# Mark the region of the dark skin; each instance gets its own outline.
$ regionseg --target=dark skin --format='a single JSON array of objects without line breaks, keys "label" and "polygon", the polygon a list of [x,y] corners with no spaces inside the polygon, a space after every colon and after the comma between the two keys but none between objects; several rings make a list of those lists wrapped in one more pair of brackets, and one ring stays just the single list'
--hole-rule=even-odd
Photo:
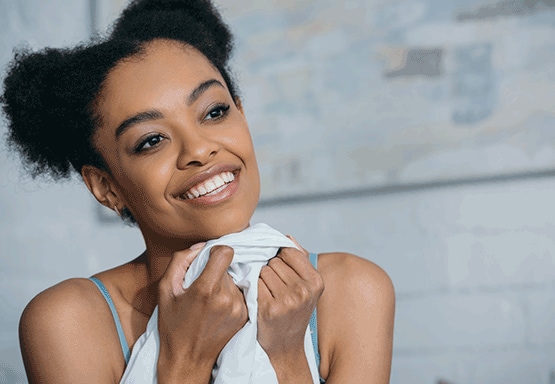
[{"label": "dark skin", "polygon": [[[231,96],[219,72],[198,51],[174,41],[160,40],[149,43],[145,55],[120,63],[108,76],[95,108],[102,120],[93,142],[110,169],[103,170],[90,166],[83,167],[82,175],[87,187],[100,203],[112,209],[128,208],[136,219],[145,241],[146,251],[133,261],[96,275],[107,286],[118,312],[130,348],[145,330],[150,315],[158,304],[161,347],[158,363],[158,383],[208,383],[214,362],[223,347],[248,319],[243,296],[227,272],[234,252],[230,247],[214,247],[202,275],[186,290],[182,285],[186,271],[205,241],[247,228],[257,203],[260,189],[258,170],[248,127],[240,102]],[[311,378],[303,346],[304,335],[313,309],[318,308],[318,331],[321,358],[320,375],[330,383],[388,383],[390,374],[395,293],[388,277],[377,265],[357,256],[341,253],[320,254],[318,272],[313,268],[300,244],[297,248],[285,248],[262,269],[259,281],[258,341],[267,353],[281,383],[310,383]],[[88,279],[70,279],[41,293],[25,308],[20,325],[21,348],[30,383],[117,383],[123,375],[125,364],[110,311],[97,288]],[[227,182],[209,193],[218,177]]]}]

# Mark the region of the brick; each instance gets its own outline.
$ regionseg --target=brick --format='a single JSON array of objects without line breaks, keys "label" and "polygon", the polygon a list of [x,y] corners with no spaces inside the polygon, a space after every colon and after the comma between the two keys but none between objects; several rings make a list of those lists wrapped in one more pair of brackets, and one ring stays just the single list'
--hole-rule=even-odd
[{"label": "brick", "polygon": [[435,384],[442,379],[452,383],[463,384],[458,380],[459,376],[457,370],[457,361],[455,357],[451,355],[438,355],[424,356],[416,354],[400,355],[394,353],[392,362],[391,377],[390,384]]},{"label": "brick", "polygon": [[525,339],[525,315],[520,301],[515,295],[489,294],[447,294],[443,295],[428,295],[418,298],[401,298],[397,299],[394,346],[399,352],[434,351],[439,351],[450,348],[485,347],[503,346],[523,343]]},{"label": "brick", "polygon": [[546,343],[555,343],[555,291],[551,288],[547,289],[543,291],[530,293],[527,297],[529,316],[529,322],[530,342],[536,344],[543,345]]},{"label": "brick", "polygon": [[508,383],[521,384],[552,384],[549,380],[554,367],[553,358],[555,350],[551,349],[540,349],[530,350],[523,348],[508,348],[510,349],[491,351],[480,351],[470,356],[464,356],[459,358],[464,376],[458,384],[504,384]]},{"label": "brick", "polygon": [[521,230],[481,236],[468,233],[451,236],[443,240],[447,244],[446,262],[450,281],[453,286],[470,288],[484,286],[503,286],[541,283],[555,280],[555,241],[550,233],[538,233]]},{"label": "brick", "polygon": [[454,189],[452,193],[446,194],[440,203],[446,217],[462,229],[473,232],[481,231],[520,230],[524,228],[531,228],[541,230],[553,230],[553,217],[555,213],[555,207],[552,203],[553,193],[555,189],[555,181],[550,178],[515,182],[485,185],[475,185]]}]

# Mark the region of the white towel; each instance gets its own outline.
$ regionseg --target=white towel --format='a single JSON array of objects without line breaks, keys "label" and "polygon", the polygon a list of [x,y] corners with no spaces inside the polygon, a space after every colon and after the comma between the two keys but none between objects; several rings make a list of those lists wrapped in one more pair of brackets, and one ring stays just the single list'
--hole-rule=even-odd
[{"label": "white towel", "polygon": [[[211,248],[216,245],[228,245],[234,249],[234,257],[228,271],[236,284],[244,293],[248,309],[249,319],[243,328],[238,331],[222,350],[213,369],[211,383],[218,384],[278,384],[276,374],[267,355],[257,341],[258,279],[261,268],[275,255],[280,247],[297,247],[290,239],[266,224],[261,223],[251,226],[242,232],[230,234],[208,242],[190,266],[186,274],[184,285],[185,289],[198,277],[206,265]],[[133,347],[131,357],[120,383],[129,384],[151,384],[157,382],[156,369],[160,343],[157,324],[158,308],[156,307],[147,325],[146,331],[137,341]],[[305,351],[314,384],[319,383],[318,372],[309,327],[307,327],[304,342]]]}]

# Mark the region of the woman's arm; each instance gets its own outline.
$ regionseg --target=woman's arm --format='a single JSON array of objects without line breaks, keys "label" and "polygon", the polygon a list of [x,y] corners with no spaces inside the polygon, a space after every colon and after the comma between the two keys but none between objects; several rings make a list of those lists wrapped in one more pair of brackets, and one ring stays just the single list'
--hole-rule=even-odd
[{"label": "woman's arm", "polygon": [[388,275],[374,263],[354,255],[343,253],[320,254],[318,271],[322,274],[326,288],[318,304],[318,331],[320,343],[321,363],[320,371],[327,384],[349,383],[382,384],[389,383],[391,366],[395,301],[394,287]]},{"label": "woman's arm", "polygon": [[118,371],[123,373],[124,361],[111,314],[94,284],[86,279],[71,279],[60,283],[40,293],[26,307],[21,317],[19,327],[21,351],[29,383],[115,383],[119,382]]}]

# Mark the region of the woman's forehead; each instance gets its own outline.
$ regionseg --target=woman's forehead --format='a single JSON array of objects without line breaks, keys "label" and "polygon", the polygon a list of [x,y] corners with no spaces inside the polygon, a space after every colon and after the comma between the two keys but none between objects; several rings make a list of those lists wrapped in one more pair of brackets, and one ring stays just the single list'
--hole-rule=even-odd
[{"label": "woman's forehead", "polygon": [[223,84],[226,84],[220,73],[202,53],[191,47],[179,42],[164,40],[157,40],[145,44],[144,48],[139,54],[124,60],[114,67],[107,76],[98,105],[99,111],[107,122],[119,117],[114,115],[135,113],[137,110],[154,108],[189,93],[202,82],[212,79],[216,79]]},{"label": "woman's forehead", "polygon": [[184,82],[188,80],[194,83],[199,78],[209,75],[221,77],[219,72],[205,56],[196,49],[183,43],[170,40],[163,40],[159,39],[144,44],[143,48],[140,53],[123,60],[114,67],[107,77],[107,85],[109,86],[120,81],[128,81],[134,76],[141,75],[146,77],[140,80],[158,79],[163,80],[170,78],[180,77]]}]

